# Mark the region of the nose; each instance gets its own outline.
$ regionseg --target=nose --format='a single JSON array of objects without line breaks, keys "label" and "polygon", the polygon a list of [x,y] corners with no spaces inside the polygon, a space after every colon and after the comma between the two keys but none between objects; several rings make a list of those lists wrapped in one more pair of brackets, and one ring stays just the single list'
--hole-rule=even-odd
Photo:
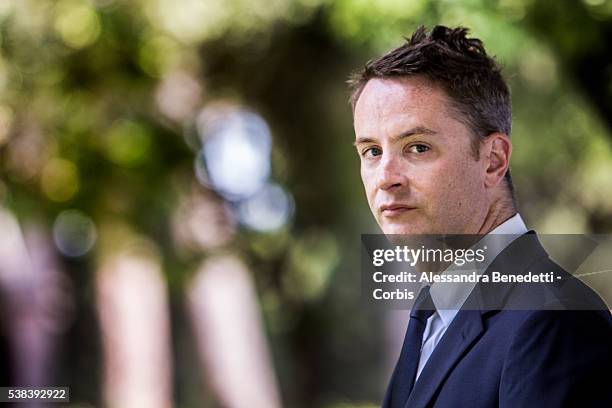
[{"label": "nose", "polygon": [[387,155],[386,158],[384,154],[379,166],[377,178],[377,188],[383,190],[391,190],[403,187],[406,183],[406,177],[401,165],[401,158],[394,155]]}]

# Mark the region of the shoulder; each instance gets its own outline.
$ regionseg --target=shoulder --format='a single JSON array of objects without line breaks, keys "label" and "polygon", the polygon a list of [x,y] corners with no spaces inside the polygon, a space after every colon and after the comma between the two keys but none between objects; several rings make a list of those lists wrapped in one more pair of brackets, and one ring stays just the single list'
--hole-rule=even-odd
[{"label": "shoulder", "polygon": [[522,320],[511,340],[504,359],[500,383],[500,406],[538,406],[545,400],[548,406],[581,406],[588,407],[609,406],[611,396],[607,377],[601,374],[608,371],[612,361],[612,328],[609,311],[551,310],[540,310],[527,313],[520,313]]},{"label": "shoulder", "polygon": [[521,314],[521,321],[517,328],[514,341],[520,341],[522,345],[516,347],[524,347],[526,338],[528,337],[539,343],[548,338],[560,344],[572,342],[587,342],[593,344],[604,344],[608,347],[612,346],[612,317],[608,310],[537,310]]},{"label": "shoulder", "polygon": [[510,298],[519,305],[539,310],[546,310],[605,311],[608,316],[610,315],[608,307],[602,298],[591,288],[563,268],[548,257],[542,257],[537,259],[529,266],[528,271],[534,273],[552,273],[553,282],[548,283],[528,284],[516,285]]},{"label": "shoulder", "polygon": [[517,314],[521,321],[515,321],[516,326],[510,341],[507,356],[508,361],[521,371],[528,371],[537,367],[551,366],[561,366],[568,371],[572,365],[582,365],[589,362],[595,366],[605,361],[605,365],[612,364],[612,318],[608,310],[538,310]]}]

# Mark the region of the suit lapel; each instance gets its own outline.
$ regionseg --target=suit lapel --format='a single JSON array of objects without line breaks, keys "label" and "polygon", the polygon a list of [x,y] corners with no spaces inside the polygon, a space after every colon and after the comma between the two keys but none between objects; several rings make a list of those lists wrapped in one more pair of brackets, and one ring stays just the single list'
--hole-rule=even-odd
[{"label": "suit lapel", "polygon": [[470,310],[460,310],[430,357],[415,385],[405,405],[405,408],[418,408],[425,407],[432,398],[437,390],[441,385],[448,374],[462,357],[469,346],[475,342],[483,331],[482,317],[480,311]]},{"label": "suit lapel", "polygon": [[[480,284],[476,286],[466,301],[463,308],[457,314],[430,357],[422,371],[404,408],[421,408],[426,407],[451,371],[467,352],[468,348],[478,340],[484,330],[483,322],[484,314],[490,315],[501,309],[505,300],[512,288],[513,284],[489,285],[485,290]],[[488,267],[484,274],[489,274],[500,267],[520,273],[535,259],[546,255],[534,232],[531,231],[514,240]]]}]

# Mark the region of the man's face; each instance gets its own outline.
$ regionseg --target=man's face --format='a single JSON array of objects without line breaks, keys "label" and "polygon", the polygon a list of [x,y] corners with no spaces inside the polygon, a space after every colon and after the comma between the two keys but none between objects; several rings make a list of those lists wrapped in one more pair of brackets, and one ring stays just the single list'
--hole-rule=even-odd
[{"label": "man's face", "polygon": [[359,98],[354,110],[355,145],[361,160],[361,175],[370,208],[383,232],[388,234],[477,234],[487,213],[487,200],[484,180],[486,169],[482,160],[476,161],[471,146],[471,136],[468,128],[451,115],[446,94],[440,88],[424,78],[418,76],[398,79],[372,79],[368,81]]}]

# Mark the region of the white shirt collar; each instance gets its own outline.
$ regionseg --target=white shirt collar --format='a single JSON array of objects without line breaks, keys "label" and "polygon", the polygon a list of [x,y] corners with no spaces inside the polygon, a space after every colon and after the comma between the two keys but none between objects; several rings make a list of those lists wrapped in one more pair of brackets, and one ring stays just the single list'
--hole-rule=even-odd
[{"label": "white shirt collar", "polygon": [[[482,238],[477,245],[486,245],[486,254],[485,261],[479,263],[478,268],[473,264],[468,264],[458,267],[453,264],[443,272],[444,274],[452,272],[469,271],[475,271],[479,274],[483,274],[493,260],[512,242],[519,236],[527,232],[527,228],[521,216],[518,213],[513,216],[495,228]],[[475,286],[476,283],[433,283],[430,292],[437,312],[446,327],[448,327]]]},{"label": "white shirt collar", "polygon": [[508,234],[521,235],[527,232],[528,230],[522,218],[519,213],[517,213],[505,221],[492,230],[486,235],[495,234]]}]

